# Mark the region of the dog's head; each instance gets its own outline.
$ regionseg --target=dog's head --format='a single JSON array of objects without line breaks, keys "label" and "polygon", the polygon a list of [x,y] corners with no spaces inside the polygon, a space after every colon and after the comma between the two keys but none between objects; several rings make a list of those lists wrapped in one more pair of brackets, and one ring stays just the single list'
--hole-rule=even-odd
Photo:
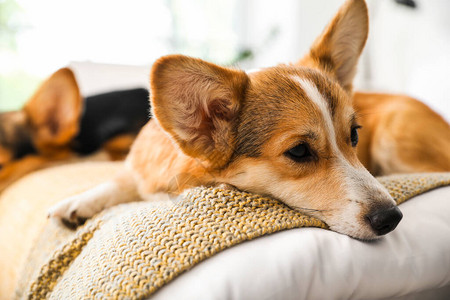
[{"label": "dog's head", "polygon": [[70,69],[64,68],[57,71],[43,83],[27,102],[22,110],[0,113],[0,192],[4,183],[11,178],[19,178],[25,174],[23,170],[30,170],[21,166],[22,159],[31,154],[45,156],[55,155],[68,145],[72,138],[77,135],[82,108],[82,100],[74,74]]},{"label": "dog's head", "polygon": [[282,65],[247,74],[242,71],[220,67],[197,59],[176,55],[161,58],[153,66],[151,80],[153,114],[163,128],[186,154],[202,161],[209,172],[215,176],[217,181],[233,185],[241,189],[275,197],[291,207],[323,220],[334,230],[360,239],[373,239],[394,229],[401,218],[401,214],[390,195],[369,173],[358,160],[355,149],[358,139],[358,127],[357,116],[352,106],[352,84],[357,62],[366,40],[368,28],[367,9],[364,0],[348,0],[312,47],[308,55],[295,65]]}]

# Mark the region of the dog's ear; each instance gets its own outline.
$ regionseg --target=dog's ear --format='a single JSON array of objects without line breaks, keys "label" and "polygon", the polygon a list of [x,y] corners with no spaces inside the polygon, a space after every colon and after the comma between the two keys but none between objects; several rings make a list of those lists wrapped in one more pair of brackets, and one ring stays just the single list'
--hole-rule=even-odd
[{"label": "dog's ear", "polygon": [[79,127],[79,121],[82,110],[82,100],[77,82],[72,71],[66,67],[57,71],[48,78],[39,88],[24,106],[24,110],[27,116],[32,132],[33,143],[40,149],[65,146],[78,133]]},{"label": "dog's ear", "polygon": [[178,55],[169,55],[161,58],[154,63],[151,73],[151,97],[153,114],[164,130],[170,134],[183,151],[189,156],[206,160],[213,166],[220,167],[228,161],[232,154],[234,146],[234,138],[233,129],[248,82],[248,78],[245,72],[222,67],[194,58]]},{"label": "dog's ear", "polygon": [[341,85],[347,92],[351,92],[352,88],[352,83],[356,70],[359,57],[364,47],[368,34],[368,13],[366,4],[364,0],[347,0],[319,37],[314,42],[308,54],[297,63],[303,65],[320,69],[335,77]]}]

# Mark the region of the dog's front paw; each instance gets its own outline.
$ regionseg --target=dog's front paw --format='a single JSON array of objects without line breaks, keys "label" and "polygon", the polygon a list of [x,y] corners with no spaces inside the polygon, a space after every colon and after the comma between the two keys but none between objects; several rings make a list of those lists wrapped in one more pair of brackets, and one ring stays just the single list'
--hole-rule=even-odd
[{"label": "dog's front paw", "polygon": [[230,184],[226,183],[219,183],[216,187],[221,189],[234,191],[238,191],[240,190],[236,187]]},{"label": "dog's front paw", "polygon": [[80,225],[84,224],[87,219],[92,217],[99,211],[89,200],[84,198],[82,194],[80,195],[74,196],[66,199],[60,202],[49,209],[48,214],[48,218],[55,218],[60,220],[66,226],[73,229]]}]

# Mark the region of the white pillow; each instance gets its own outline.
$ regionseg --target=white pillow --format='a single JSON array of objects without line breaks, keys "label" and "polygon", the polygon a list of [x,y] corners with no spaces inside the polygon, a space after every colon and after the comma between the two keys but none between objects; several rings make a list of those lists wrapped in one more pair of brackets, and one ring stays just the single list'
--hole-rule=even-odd
[{"label": "white pillow", "polygon": [[450,296],[450,187],[444,187],[429,192],[409,200],[400,206],[404,216],[398,227],[391,233],[375,242],[364,242],[327,230],[312,228],[300,228],[277,233],[244,243],[224,251],[207,260],[180,276],[157,292],[151,299],[380,299],[397,297],[431,289],[427,294],[432,299],[444,299],[442,295]]}]

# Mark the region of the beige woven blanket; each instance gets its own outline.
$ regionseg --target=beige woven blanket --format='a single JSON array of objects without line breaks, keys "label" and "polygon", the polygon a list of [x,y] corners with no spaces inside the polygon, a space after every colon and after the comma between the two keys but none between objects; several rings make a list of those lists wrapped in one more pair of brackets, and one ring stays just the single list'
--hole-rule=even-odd
[{"label": "beige woven blanket", "polygon": [[[77,230],[75,234],[53,223],[48,224],[32,252],[18,288],[17,296],[21,298],[40,299],[109,299],[141,299],[147,297],[174,278],[203,260],[223,250],[247,240],[286,229],[301,227],[316,227],[327,228],[326,224],[316,219],[298,213],[275,200],[244,192],[230,191],[214,188],[197,188],[189,191],[175,202],[162,205],[145,202],[132,203],[115,207],[99,215]],[[389,191],[399,204],[414,196],[434,188],[450,184],[450,173],[434,173],[383,177],[378,179]]]}]

